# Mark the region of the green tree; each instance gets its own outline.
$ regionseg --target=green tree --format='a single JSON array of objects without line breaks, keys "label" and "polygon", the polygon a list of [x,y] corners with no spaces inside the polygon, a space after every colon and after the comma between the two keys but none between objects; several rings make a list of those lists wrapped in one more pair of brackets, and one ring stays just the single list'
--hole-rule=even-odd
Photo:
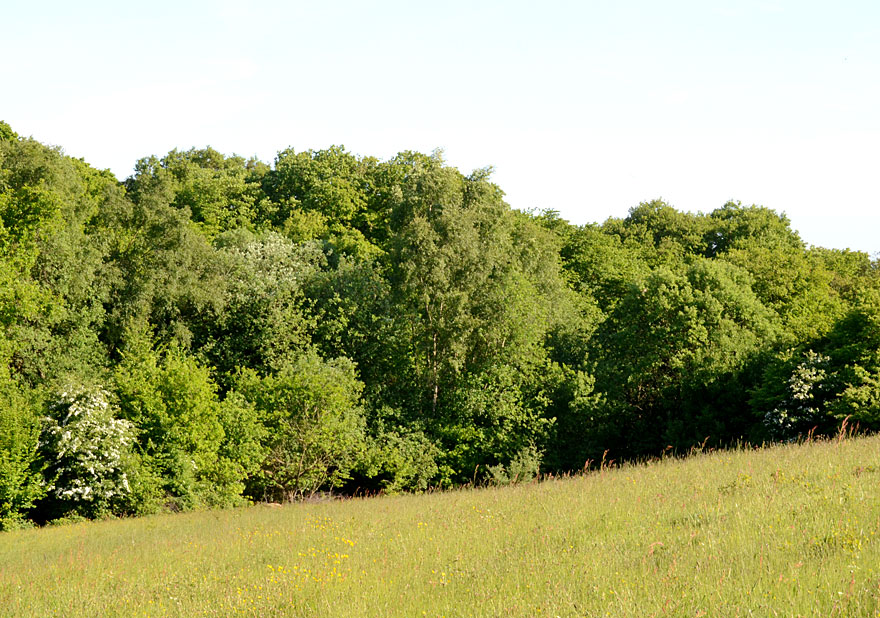
[{"label": "green tree", "polygon": [[234,233],[218,237],[217,263],[223,265],[224,274],[221,301],[209,306],[191,321],[195,345],[217,370],[221,376],[231,377],[237,367],[248,367],[265,374],[287,365],[311,346],[311,334],[318,325],[311,309],[312,302],[305,294],[306,285],[326,267],[326,256],[317,242],[296,244],[278,233],[270,232],[257,237],[248,234]]},{"label": "green tree", "polygon": [[115,372],[115,390],[120,402],[121,416],[134,423],[138,431],[137,448],[159,483],[165,504],[177,509],[188,509],[203,505],[225,505],[239,501],[245,478],[259,463],[261,448],[258,443],[264,434],[255,413],[240,399],[234,397],[222,402],[209,370],[174,345],[160,354],[152,349],[149,337],[139,334],[130,338],[131,342]]},{"label": "green tree", "polygon": [[838,396],[828,403],[828,412],[838,421],[848,417],[868,429],[880,429],[880,294],[873,290],[866,290],[860,297],[852,310],[835,324],[828,336],[828,344],[824,351],[830,358],[829,364],[832,374],[829,379]]},{"label": "green tree", "polygon": [[0,121],[0,142],[10,142],[14,141],[18,139],[18,135],[14,132],[9,124],[3,121]]},{"label": "green tree", "polygon": [[133,200],[117,195],[103,205],[95,221],[96,232],[105,255],[105,263],[102,273],[108,287],[107,313],[101,337],[113,355],[126,346],[125,334],[137,331],[148,323],[163,341],[175,341],[184,346],[189,345],[192,336],[190,326],[197,316],[222,307],[225,281],[214,251],[203,236],[194,230],[188,212],[168,205],[173,196],[161,183],[154,187],[141,187]]},{"label": "green tree", "polygon": [[624,220],[610,219],[603,224],[602,228],[606,234],[618,237],[623,244],[637,249],[642,259],[653,267],[663,264],[679,262],[686,256],[704,254],[704,236],[708,221],[703,215],[681,212],[661,200],[652,200],[630,209],[628,216]]},{"label": "green tree", "polygon": [[551,421],[542,415],[546,404],[541,377],[548,361],[544,340],[561,317],[574,310],[574,302],[561,276],[556,236],[527,216],[510,213],[497,186],[488,181],[489,170],[479,170],[466,177],[444,164],[438,153],[430,157],[405,152],[392,162],[403,170],[391,219],[394,232],[390,246],[392,291],[399,314],[404,318],[410,344],[408,382],[405,386],[410,398],[401,405],[413,411],[440,440],[448,455],[442,473],[448,481],[472,477],[474,466],[504,464],[528,446],[542,447]]},{"label": "green tree", "polygon": [[762,304],[778,313],[782,320],[787,337],[794,344],[810,340],[827,332],[838,318],[846,312],[847,304],[832,287],[834,275],[814,256],[804,250],[781,247],[769,247],[743,243],[738,247],[731,250],[720,259],[737,265],[750,273],[753,279],[752,288]]},{"label": "green tree", "polygon": [[731,201],[709,214],[704,237],[706,257],[714,257],[745,246],[759,246],[772,249],[804,250],[804,244],[797,233],[791,229],[790,222],[786,215],[781,215],[770,209],[756,205],[744,206],[739,202]]},{"label": "green tree", "polygon": [[809,252],[812,259],[818,262],[830,275],[829,288],[850,307],[857,304],[862,293],[867,290],[880,290],[880,262],[871,259],[869,255],[863,252],[812,247]]},{"label": "green tree", "polygon": [[57,379],[68,374],[94,374],[104,361],[104,349],[97,338],[102,326],[107,288],[101,275],[103,254],[90,234],[94,217],[108,197],[117,190],[115,179],[108,173],[95,170],[83,162],[63,156],[61,152],[28,139],[0,143],[0,268],[0,279],[6,280],[0,299],[4,335],[13,343],[11,363],[15,373],[34,384]]},{"label": "green tree", "polygon": [[4,365],[0,370],[0,530],[9,529],[23,525],[30,510],[45,493],[38,451],[40,431],[40,422],[33,403],[17,384],[11,380]]},{"label": "green tree", "polygon": [[573,288],[589,298],[607,313],[625,295],[632,284],[643,279],[649,274],[651,267],[642,257],[638,246],[623,241],[620,236],[606,232],[602,226],[586,225],[573,230],[566,238],[560,253],[565,270],[571,280]]},{"label": "green tree", "polygon": [[218,234],[238,227],[251,228],[258,224],[259,216],[266,200],[261,187],[263,176],[269,171],[267,166],[253,159],[247,160],[237,156],[226,156],[209,147],[202,149],[193,149],[183,152],[173,150],[160,159],[154,156],[140,159],[135,166],[135,174],[124,183],[132,199],[136,202],[160,192],[170,206],[183,210],[209,240]]},{"label": "green tree", "polygon": [[274,169],[264,177],[262,187],[270,200],[272,211],[268,213],[273,229],[283,232],[296,241],[319,239],[326,241],[340,252],[356,255],[376,255],[381,252],[371,240],[377,227],[383,224],[369,206],[370,183],[369,176],[376,163],[374,159],[367,158],[359,159],[340,146],[332,146],[324,150],[297,153],[290,148],[280,152],[276,158]]},{"label": "green tree", "polygon": [[246,400],[254,405],[267,432],[264,437],[265,454],[260,471],[250,481],[248,494],[257,499],[286,500],[341,486],[366,455],[365,421],[360,403],[360,397],[363,385],[357,380],[353,363],[345,359],[324,360],[314,354],[306,354],[275,373],[262,377],[252,370],[244,370],[238,377],[236,389]]},{"label": "green tree", "polygon": [[[597,389],[606,395],[610,408],[597,422],[597,432],[607,434],[608,448],[628,444],[633,452],[655,452],[667,444],[686,447],[708,436],[731,439],[744,434],[748,426],[750,414],[739,377],[754,356],[775,343],[779,335],[778,318],[762,305],[751,290],[751,279],[744,271],[729,264],[704,259],[695,262],[680,274],[665,268],[656,269],[641,285],[634,286],[601,326],[597,335],[600,347],[596,359]],[[734,396],[727,401],[718,397],[717,388]]]}]

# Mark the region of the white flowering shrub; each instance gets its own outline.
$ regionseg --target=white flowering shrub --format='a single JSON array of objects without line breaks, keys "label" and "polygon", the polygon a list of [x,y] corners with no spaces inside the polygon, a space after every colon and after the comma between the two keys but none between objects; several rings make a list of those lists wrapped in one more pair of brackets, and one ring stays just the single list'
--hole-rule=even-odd
[{"label": "white flowering shrub", "polygon": [[813,427],[821,425],[827,418],[824,402],[830,357],[808,350],[804,356],[804,360],[795,367],[788,380],[786,398],[782,403],[764,416],[763,422],[770,435],[777,439],[792,439],[800,433],[808,431]]},{"label": "white flowering shrub", "polygon": [[59,514],[77,513],[88,517],[114,511],[114,506],[124,503],[131,491],[127,470],[131,463],[131,449],[136,434],[132,422],[115,417],[116,407],[110,404],[110,393],[100,388],[72,388],[61,393],[49,406],[50,415],[46,418],[41,440],[41,450],[46,463],[47,497]]}]

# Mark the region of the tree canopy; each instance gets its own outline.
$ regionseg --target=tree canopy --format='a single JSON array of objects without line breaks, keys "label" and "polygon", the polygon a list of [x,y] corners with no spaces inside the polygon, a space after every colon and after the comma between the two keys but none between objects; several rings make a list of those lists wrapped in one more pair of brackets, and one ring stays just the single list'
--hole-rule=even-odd
[{"label": "tree canopy", "polygon": [[271,164],[203,148],[142,158],[124,181],[0,125],[0,529],[58,518],[134,514],[302,496],[321,491],[415,491],[470,482],[516,482],[543,472],[575,471],[605,457],[619,460],[745,440],[788,440],[806,432],[832,432],[844,418],[871,430],[880,427],[880,279],[877,261],[864,253],[807,247],[784,215],[761,206],[729,202],[706,213],[685,213],[658,199],[635,205],[625,218],[574,226],[554,213],[511,210],[487,168],[463,174],[434,153],[403,152],[388,160],[357,156],[340,146],[300,152],[287,148]]}]

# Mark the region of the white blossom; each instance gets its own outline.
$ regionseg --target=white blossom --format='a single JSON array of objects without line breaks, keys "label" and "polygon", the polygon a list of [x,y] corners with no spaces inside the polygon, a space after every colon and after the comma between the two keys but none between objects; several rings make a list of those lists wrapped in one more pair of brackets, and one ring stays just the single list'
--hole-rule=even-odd
[{"label": "white blossom", "polygon": [[47,418],[41,447],[53,453],[55,464],[50,468],[54,478],[46,487],[57,498],[73,502],[90,503],[102,501],[131,492],[130,484],[123,470],[124,457],[134,440],[134,425],[127,420],[115,418],[116,407],[111,404],[110,394],[101,388],[91,389],[78,388],[63,390],[51,407],[53,415]]}]

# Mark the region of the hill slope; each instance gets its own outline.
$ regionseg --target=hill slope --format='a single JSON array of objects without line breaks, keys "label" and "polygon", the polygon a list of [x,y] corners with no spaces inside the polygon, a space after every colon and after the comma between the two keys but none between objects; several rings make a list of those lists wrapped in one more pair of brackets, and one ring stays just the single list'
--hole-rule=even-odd
[{"label": "hill slope", "polygon": [[240,615],[399,616],[670,616],[809,615],[876,616],[880,605],[880,436],[698,455],[687,459],[606,470],[581,477],[504,488],[171,515],[0,534],[0,607],[16,616]]}]

